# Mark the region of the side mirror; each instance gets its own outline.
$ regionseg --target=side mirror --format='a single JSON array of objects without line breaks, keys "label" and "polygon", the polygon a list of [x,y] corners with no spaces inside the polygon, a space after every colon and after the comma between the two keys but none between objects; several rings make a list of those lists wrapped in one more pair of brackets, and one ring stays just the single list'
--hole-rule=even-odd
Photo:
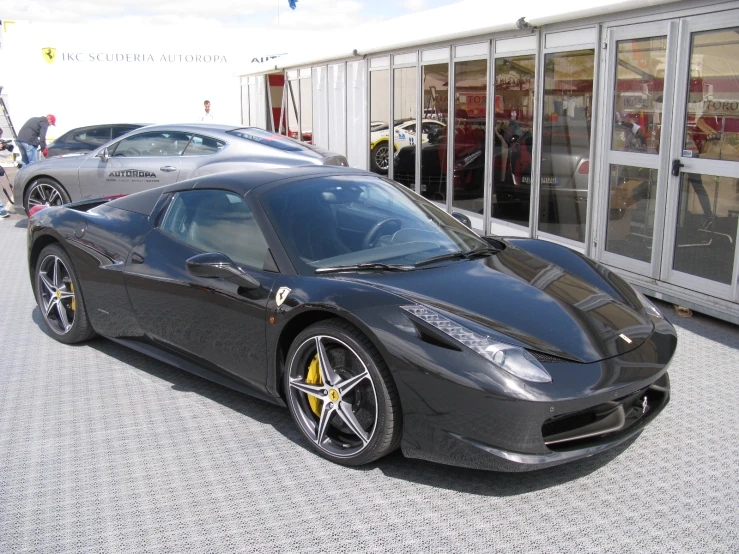
[{"label": "side mirror", "polygon": [[236,279],[240,285],[249,290],[259,288],[261,283],[237,267],[228,256],[218,252],[212,252],[197,255],[192,257],[186,261],[186,265],[188,272],[195,276],[203,278],[211,278]]},{"label": "side mirror", "polygon": [[458,212],[453,212],[451,215],[456,219],[469,228],[472,228],[471,221],[468,216]]},{"label": "side mirror", "polygon": [[99,158],[106,164],[109,159],[109,153],[107,147],[106,147],[95,156]]}]

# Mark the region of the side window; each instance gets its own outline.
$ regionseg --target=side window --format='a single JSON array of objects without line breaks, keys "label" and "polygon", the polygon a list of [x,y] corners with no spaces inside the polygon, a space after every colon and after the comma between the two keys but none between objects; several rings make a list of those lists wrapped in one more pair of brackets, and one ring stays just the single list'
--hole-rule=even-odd
[{"label": "side window", "polygon": [[225,143],[221,141],[208,137],[196,135],[195,134],[185,150],[183,155],[188,156],[206,155],[215,153],[222,149],[225,145]]},{"label": "side window", "polygon": [[268,249],[263,235],[244,199],[233,193],[220,190],[194,190],[177,193],[161,223],[159,230],[203,252],[219,252],[228,256],[233,262],[260,270],[264,270],[264,262]]},{"label": "side window", "polygon": [[74,138],[76,141],[94,146],[100,146],[111,140],[111,129],[109,126],[104,128],[94,129],[82,132],[75,135]]},{"label": "side window", "polygon": [[116,145],[112,155],[116,157],[154,157],[177,156],[181,155],[189,143],[192,135],[180,132],[165,132],[159,131],[138,134],[127,138],[123,140]]},{"label": "side window", "polygon": [[416,125],[417,124],[414,123],[407,125],[399,130],[402,132],[404,131],[410,133],[415,133],[416,129]]},{"label": "side window", "polygon": [[423,122],[422,125],[422,132],[425,134],[436,132],[441,126],[437,123]]},{"label": "side window", "polygon": [[114,126],[112,130],[112,139],[114,139],[137,128],[138,126],[123,125],[125,126]]}]

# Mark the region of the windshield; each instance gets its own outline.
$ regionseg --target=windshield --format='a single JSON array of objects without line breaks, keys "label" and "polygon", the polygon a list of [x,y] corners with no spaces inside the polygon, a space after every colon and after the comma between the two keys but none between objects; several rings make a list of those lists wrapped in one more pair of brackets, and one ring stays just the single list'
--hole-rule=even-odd
[{"label": "windshield", "polygon": [[264,192],[258,197],[299,274],[312,276],[318,269],[369,264],[379,264],[409,267],[439,256],[439,263],[459,263],[462,257],[446,257],[445,254],[462,254],[490,247],[487,242],[444,211],[402,186],[382,178],[368,175],[345,175],[312,178],[286,184]]}]

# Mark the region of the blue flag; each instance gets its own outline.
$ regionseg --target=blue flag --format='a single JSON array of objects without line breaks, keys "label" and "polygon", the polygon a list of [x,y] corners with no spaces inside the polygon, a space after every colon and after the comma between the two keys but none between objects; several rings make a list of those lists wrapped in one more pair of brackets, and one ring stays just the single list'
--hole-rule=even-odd
[{"label": "blue flag", "polygon": [[296,4],[298,0],[288,0],[289,5],[292,10],[295,10],[296,8]]}]

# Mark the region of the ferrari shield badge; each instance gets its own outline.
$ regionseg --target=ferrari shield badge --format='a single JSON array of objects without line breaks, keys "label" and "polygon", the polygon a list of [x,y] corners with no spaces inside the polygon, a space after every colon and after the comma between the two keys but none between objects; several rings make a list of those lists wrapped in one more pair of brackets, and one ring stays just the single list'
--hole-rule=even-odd
[{"label": "ferrari shield badge", "polygon": [[282,305],[287,298],[288,295],[291,291],[291,289],[287,287],[282,287],[277,291],[276,298],[276,302],[278,307]]},{"label": "ferrari shield badge", "polygon": [[46,47],[42,48],[42,54],[45,61],[50,64],[55,60],[56,56],[56,49],[54,48],[49,47]]}]

